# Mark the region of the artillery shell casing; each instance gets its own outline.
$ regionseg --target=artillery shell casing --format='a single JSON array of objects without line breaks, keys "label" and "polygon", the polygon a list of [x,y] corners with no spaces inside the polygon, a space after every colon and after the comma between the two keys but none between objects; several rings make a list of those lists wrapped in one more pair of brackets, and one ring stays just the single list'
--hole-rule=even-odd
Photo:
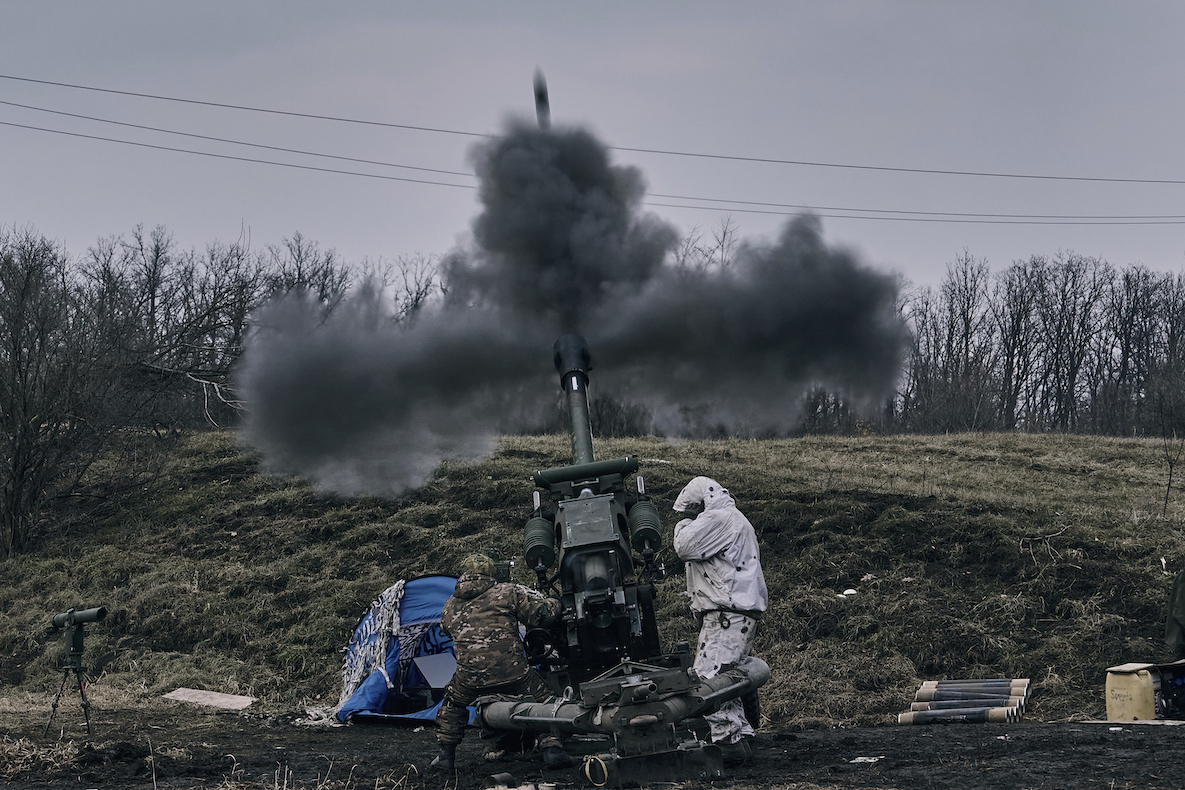
[{"label": "artillery shell casing", "polygon": [[934,723],[1012,723],[1016,721],[1016,712],[1013,708],[993,707],[921,711],[913,711],[899,714],[897,723],[905,725],[914,725]]},{"label": "artillery shell casing", "polygon": [[981,688],[959,688],[927,688],[919,689],[915,696],[915,701],[923,702],[927,701],[944,700],[977,699],[986,696],[1017,696],[1027,699],[1028,695],[1027,689],[1010,689],[1006,687],[993,690]]},{"label": "artillery shell casing", "polygon": [[1013,685],[1017,684],[1026,685],[1030,684],[1030,679],[1026,678],[991,678],[987,679],[957,679],[935,680],[923,681],[922,687],[953,685],[989,685],[994,684]]},{"label": "artillery shell casing", "polygon": [[1021,691],[1027,691],[1031,686],[1029,679],[1018,679],[1014,680],[963,680],[941,681],[926,681],[922,683],[920,689],[982,689],[991,693],[996,693],[1002,690],[1010,690],[1014,693]]},{"label": "artillery shell casing", "polygon": [[494,773],[488,777],[483,785],[486,788],[517,786],[516,780],[510,773]]},{"label": "artillery shell casing", "polygon": [[917,711],[938,710],[964,708],[991,707],[1017,708],[1020,712],[1024,707],[1025,698],[1017,696],[994,696],[974,699],[958,700],[942,700],[911,703],[911,711]]}]

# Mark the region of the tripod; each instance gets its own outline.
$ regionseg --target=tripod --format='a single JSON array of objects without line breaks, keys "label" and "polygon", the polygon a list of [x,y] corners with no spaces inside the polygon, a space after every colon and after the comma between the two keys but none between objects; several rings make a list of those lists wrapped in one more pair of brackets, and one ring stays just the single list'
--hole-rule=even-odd
[{"label": "tripod", "polygon": [[68,627],[67,640],[71,647],[63,660],[63,677],[57,694],[54,699],[49,717],[43,732],[43,737],[47,735],[57,710],[62,695],[72,672],[74,673],[86,723],[88,736],[92,734],[90,715],[91,704],[86,695],[85,687],[86,683],[85,672],[82,666],[83,640],[84,635],[81,623]]}]

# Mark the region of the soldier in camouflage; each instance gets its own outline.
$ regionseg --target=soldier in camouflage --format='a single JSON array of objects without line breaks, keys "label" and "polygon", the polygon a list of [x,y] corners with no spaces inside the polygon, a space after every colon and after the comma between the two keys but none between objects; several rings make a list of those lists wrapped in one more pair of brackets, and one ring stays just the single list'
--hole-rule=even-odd
[{"label": "soldier in camouflage", "polygon": [[[468,707],[480,696],[498,694],[532,697],[543,702],[554,696],[539,674],[528,664],[520,636],[519,623],[529,627],[547,627],[559,620],[560,602],[522,585],[494,580],[494,562],[484,554],[474,554],[465,559],[453,596],[443,605],[442,627],[453,641],[458,666],[447,687],[442,705],[437,715],[439,754],[430,764],[435,768],[451,769],[455,767],[455,753],[469,721]],[[557,735],[550,735],[539,739],[545,765],[550,768],[566,767],[574,762],[564,750]]]}]

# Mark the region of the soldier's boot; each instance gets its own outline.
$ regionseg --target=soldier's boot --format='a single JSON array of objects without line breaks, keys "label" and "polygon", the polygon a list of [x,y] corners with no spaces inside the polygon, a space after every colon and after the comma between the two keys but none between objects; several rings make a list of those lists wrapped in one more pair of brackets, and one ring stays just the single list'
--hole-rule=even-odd
[{"label": "soldier's boot", "polygon": [[455,769],[455,755],[457,746],[454,744],[450,745],[441,745],[439,753],[431,762],[430,767],[434,769],[451,770]]},{"label": "soldier's boot", "polygon": [[721,752],[723,763],[725,767],[738,767],[748,762],[752,757],[752,750],[746,738],[742,738],[733,743],[723,742],[717,742]]},{"label": "soldier's boot", "polygon": [[575,764],[576,760],[560,746],[549,746],[543,749],[543,760],[544,764],[547,769],[558,769],[570,767]]}]

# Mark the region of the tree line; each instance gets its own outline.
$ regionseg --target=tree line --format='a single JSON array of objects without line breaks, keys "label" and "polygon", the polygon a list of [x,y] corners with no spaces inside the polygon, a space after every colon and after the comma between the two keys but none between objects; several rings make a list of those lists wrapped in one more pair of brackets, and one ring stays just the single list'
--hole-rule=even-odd
[{"label": "tree line", "polygon": [[1098,258],[1071,253],[1030,257],[993,274],[986,263],[965,252],[949,265],[941,284],[907,294],[901,307],[912,331],[913,342],[900,388],[885,420],[892,430],[914,432],[982,431],[1051,431],[1124,436],[1174,436],[1185,432],[1182,390],[1185,359],[1185,274],[1154,272],[1140,265],[1117,268]]},{"label": "tree line", "polygon": [[[236,426],[242,405],[235,397],[232,375],[256,309],[273,296],[299,292],[329,313],[363,281],[387,293],[392,321],[405,320],[446,289],[436,258],[419,255],[354,266],[299,234],[256,250],[243,240],[183,251],[164,227],[136,228],[129,235],[102,238],[77,260],[33,229],[0,229],[0,556],[13,556],[25,548],[48,498],[70,491],[92,462],[129,431],[167,433],[183,429]],[[944,279],[936,286],[902,289],[898,308],[913,337],[896,393],[874,410],[856,407],[841,393],[818,388],[803,395],[798,433],[857,432],[1051,431],[1162,437],[1185,436],[1185,274],[1154,272],[1140,265],[1118,268],[1101,260],[1072,253],[1032,257],[993,274],[987,263],[965,252],[948,265]],[[673,264],[690,268],[727,267],[736,242],[735,227],[727,222],[707,243],[693,230],[675,253]],[[594,431],[605,436],[647,431],[648,413],[622,392],[593,402]]]},{"label": "tree line", "polygon": [[153,432],[162,436],[184,428],[236,426],[242,405],[236,400],[231,374],[242,352],[252,313],[271,297],[298,292],[330,312],[361,278],[392,292],[398,316],[405,316],[430,297],[437,284],[433,260],[422,255],[355,267],[297,233],[280,244],[253,250],[247,242],[213,243],[200,250],[181,250],[165,227],[135,228],[129,235],[102,238],[79,259],[71,259],[59,244],[30,229],[0,228],[0,557],[11,557],[25,549],[48,498],[70,492],[93,461],[131,432]]}]

